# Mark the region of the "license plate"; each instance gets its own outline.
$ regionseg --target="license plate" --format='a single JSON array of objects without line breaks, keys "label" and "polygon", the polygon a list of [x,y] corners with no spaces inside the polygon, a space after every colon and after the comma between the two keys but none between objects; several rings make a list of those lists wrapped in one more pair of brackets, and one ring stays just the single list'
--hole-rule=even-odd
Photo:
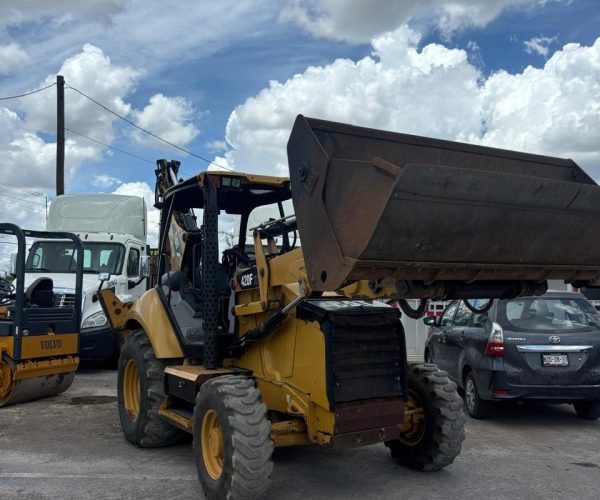
[{"label": "license plate", "polygon": [[568,355],[564,354],[542,354],[542,363],[544,367],[563,367],[569,365]]}]

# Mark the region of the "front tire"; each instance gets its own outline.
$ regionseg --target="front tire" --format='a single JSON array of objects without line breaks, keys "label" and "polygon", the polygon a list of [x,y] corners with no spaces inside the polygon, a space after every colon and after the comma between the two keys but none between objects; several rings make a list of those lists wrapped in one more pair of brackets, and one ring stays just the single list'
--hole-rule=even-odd
[{"label": "front tire", "polygon": [[132,332],[123,344],[119,360],[118,371],[118,409],[122,429],[126,439],[136,446],[148,448],[167,446],[179,442],[187,436],[185,432],[172,426],[158,415],[160,406],[166,398],[163,377],[166,364],[156,358],[149,340],[143,329],[139,329]]},{"label": "front tire", "polygon": [[273,464],[271,457],[274,446],[270,437],[271,425],[266,416],[267,409],[260,396],[260,392],[249,377],[226,375],[211,379],[202,385],[197,396],[193,419],[193,448],[198,477],[205,495],[209,500],[240,499],[259,499],[269,488]]},{"label": "front tire", "polygon": [[448,379],[446,372],[441,371],[435,365],[425,363],[412,365],[409,372],[409,399],[405,411],[410,412],[402,425],[402,433],[399,439],[386,442],[393,458],[403,465],[412,469],[427,471],[439,470],[452,463],[460,453],[464,435],[465,416],[462,410],[462,403],[456,391],[456,385]]},{"label": "front tire", "polygon": [[574,408],[578,416],[583,419],[590,420],[597,420],[600,416],[600,401],[581,401],[573,403]]}]

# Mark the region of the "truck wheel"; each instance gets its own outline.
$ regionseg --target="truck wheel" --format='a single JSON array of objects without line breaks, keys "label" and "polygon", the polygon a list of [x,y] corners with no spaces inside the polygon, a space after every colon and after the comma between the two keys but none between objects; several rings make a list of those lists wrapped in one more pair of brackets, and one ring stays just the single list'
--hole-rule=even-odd
[{"label": "truck wheel", "polygon": [[576,412],[579,417],[588,420],[597,420],[600,416],[600,401],[580,401],[578,402],[574,402],[573,405]]},{"label": "truck wheel", "polygon": [[186,436],[185,432],[172,426],[158,415],[158,411],[162,402],[166,399],[163,377],[166,364],[155,358],[149,339],[143,329],[139,329],[132,332],[124,342],[119,360],[118,373],[118,409],[122,429],[126,439],[134,445],[148,448],[165,446],[173,444],[181,440]]},{"label": "truck wheel", "polygon": [[464,397],[465,407],[470,417],[477,419],[482,419],[486,417],[489,412],[489,402],[482,400],[480,396],[479,397],[478,387],[472,372],[468,372],[465,378],[464,385]]},{"label": "truck wheel", "polygon": [[269,488],[273,464],[271,457],[274,446],[270,436],[271,425],[266,416],[267,409],[261,400],[260,392],[255,386],[252,380],[242,376],[227,375],[213,378],[202,385],[197,395],[193,418],[193,448],[198,477],[205,495],[209,499],[252,499],[261,497]]},{"label": "truck wheel", "polygon": [[427,471],[439,470],[452,463],[460,453],[464,435],[465,416],[462,409],[462,402],[456,391],[456,385],[448,379],[446,373],[438,369],[435,365],[422,363],[411,366],[409,372],[409,399],[405,408],[406,416],[401,425],[402,432],[399,439],[386,442],[393,458],[403,465],[412,469]]}]

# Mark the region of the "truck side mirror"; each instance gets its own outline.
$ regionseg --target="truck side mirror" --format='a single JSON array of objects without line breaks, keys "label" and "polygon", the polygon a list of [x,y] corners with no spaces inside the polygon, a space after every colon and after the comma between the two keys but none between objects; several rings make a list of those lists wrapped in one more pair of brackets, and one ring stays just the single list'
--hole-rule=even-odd
[{"label": "truck side mirror", "polygon": [[439,326],[438,321],[437,323],[438,317],[434,316],[430,316],[423,318],[424,325],[431,326]]},{"label": "truck side mirror", "polygon": [[140,278],[148,278],[150,275],[150,257],[146,255],[142,255],[140,258],[140,263],[139,274]]},{"label": "truck side mirror", "polygon": [[17,272],[17,253],[11,253],[10,256],[10,260],[9,273],[14,276],[16,276]]},{"label": "truck side mirror", "polygon": [[110,273],[106,272],[100,272],[102,273],[98,273],[98,280],[102,282],[110,279]]}]

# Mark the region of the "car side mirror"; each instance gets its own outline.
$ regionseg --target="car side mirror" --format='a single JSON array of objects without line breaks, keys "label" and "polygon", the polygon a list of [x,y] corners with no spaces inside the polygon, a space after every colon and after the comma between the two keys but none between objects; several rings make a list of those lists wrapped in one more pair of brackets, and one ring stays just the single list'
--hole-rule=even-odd
[{"label": "car side mirror", "polygon": [[16,276],[17,272],[17,253],[11,253],[10,256],[10,260],[9,273],[14,276]]},{"label": "car side mirror", "polygon": [[142,255],[140,258],[140,263],[139,274],[140,278],[148,278],[150,275],[150,257],[146,255]]},{"label": "car side mirror", "polygon": [[422,319],[425,325],[430,326],[438,326],[438,317],[436,316],[428,316]]}]

